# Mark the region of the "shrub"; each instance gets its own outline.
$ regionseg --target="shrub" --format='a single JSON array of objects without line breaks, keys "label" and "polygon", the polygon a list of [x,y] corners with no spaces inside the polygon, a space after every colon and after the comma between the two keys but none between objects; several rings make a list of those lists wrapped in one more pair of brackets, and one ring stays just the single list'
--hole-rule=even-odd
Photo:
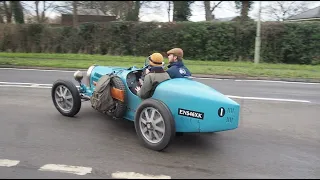
[{"label": "shrub", "polygon": [[[168,23],[146,22],[111,22],[103,24],[88,23],[80,25],[78,28],[66,27],[51,27],[48,25],[32,24],[14,25],[2,24],[0,27],[0,51],[25,52],[77,53],[98,54],[122,55],[147,56],[156,51],[165,54],[165,52],[174,47],[181,47],[185,52],[185,59],[208,60],[206,61],[219,60],[223,61],[242,60],[253,61],[254,53],[256,30],[256,22],[249,22],[242,24],[235,22],[186,22]],[[280,63],[311,64],[317,64],[320,62],[319,58],[320,40],[320,29],[319,22],[290,23],[276,22],[266,22],[262,24],[261,33],[261,62]]]}]

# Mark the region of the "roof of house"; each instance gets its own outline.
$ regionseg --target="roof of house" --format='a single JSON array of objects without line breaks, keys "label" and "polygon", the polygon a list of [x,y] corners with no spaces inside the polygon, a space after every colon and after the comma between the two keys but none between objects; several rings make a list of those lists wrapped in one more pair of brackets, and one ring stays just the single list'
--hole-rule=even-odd
[{"label": "roof of house", "polygon": [[316,18],[320,18],[320,6],[317,7],[309,10],[308,10],[297,15],[292,16],[288,18],[287,19],[287,20],[291,20],[306,19]]},{"label": "roof of house", "polygon": [[[97,9],[89,9],[78,7],[77,12],[78,15],[92,15],[105,16],[105,15],[101,10]],[[67,13],[63,13],[61,14],[65,14],[69,15],[72,14],[72,11]]]},{"label": "roof of house", "polygon": [[90,9],[78,8],[77,10],[79,15],[105,15],[101,10],[97,9]]},{"label": "roof of house", "polygon": [[220,22],[232,21],[233,19],[237,17],[238,16],[232,16],[234,17],[230,17],[220,18],[214,19],[214,21],[222,21]]}]

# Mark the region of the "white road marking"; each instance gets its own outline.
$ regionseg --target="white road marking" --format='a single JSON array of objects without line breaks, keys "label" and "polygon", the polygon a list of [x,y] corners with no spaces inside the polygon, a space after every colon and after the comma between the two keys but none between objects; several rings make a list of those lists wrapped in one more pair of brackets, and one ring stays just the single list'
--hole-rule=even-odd
[{"label": "white road marking", "polygon": [[301,82],[297,82],[285,81],[281,81],[265,80],[234,80],[239,82],[243,81],[252,82],[263,82],[274,83],[278,83],[293,84],[304,84],[315,85],[315,84],[319,85],[320,83],[315,83]]},{"label": "white road marking", "polygon": [[230,79],[223,79],[217,78],[203,77],[193,77],[193,76],[189,78],[193,79],[197,79],[210,80],[232,80]]},{"label": "white road marking", "polygon": [[9,167],[15,166],[21,162],[17,160],[2,159],[0,159],[0,166]]},{"label": "white road marking", "polygon": [[76,71],[65,70],[49,69],[31,69],[15,68],[0,68],[0,70],[12,70],[27,71],[35,71],[50,72],[68,72],[66,73],[70,72],[74,72]]},{"label": "white road marking", "polygon": [[[0,82],[0,87],[9,87],[26,88],[33,88],[46,89],[50,89],[52,88],[52,84],[45,84],[27,83],[9,82]],[[290,102],[298,102],[307,103],[311,103],[310,101],[304,100],[289,99],[273,98],[254,97],[248,97],[229,95],[225,95],[230,98],[240,99],[257,100],[275,101]],[[78,87],[80,86],[75,86]]]},{"label": "white road marking", "polygon": [[310,101],[304,100],[287,99],[271,98],[254,97],[244,97],[240,96],[226,95],[227,97],[231,98],[242,99],[257,100],[275,101],[290,102],[298,102],[307,103],[311,103]]},{"label": "white road marking", "polygon": [[29,83],[15,82],[0,82],[0,84],[8,84],[12,85],[10,84],[15,85],[29,85],[44,86],[52,86],[52,84],[43,84],[33,83]]},{"label": "white road marking", "polygon": [[112,173],[112,178],[125,179],[171,179],[171,177],[170,176],[162,175],[154,175],[144,174],[146,175],[142,174],[133,172],[115,172],[117,173]]},{"label": "white road marking", "polygon": [[28,88],[34,88],[45,89],[49,89],[52,87],[44,86],[35,86],[29,85],[31,86],[25,85],[1,85],[0,83],[0,87],[13,87]]},{"label": "white road marking", "polygon": [[92,172],[92,168],[90,167],[72,166],[60,164],[47,164],[43,166],[38,170],[43,171],[49,171],[58,172],[69,173],[79,175],[85,175]]},{"label": "white road marking", "polygon": [[[230,79],[226,78],[224,79],[218,78],[202,77],[204,78],[198,77],[194,77],[192,76],[191,78],[199,79],[210,80],[229,80],[240,81],[257,82],[261,82],[278,83],[288,83],[303,84],[316,85],[320,85],[320,83],[315,83],[299,82],[281,81],[263,80],[250,80]],[[63,72],[67,73],[71,72],[73,73],[76,71],[74,70],[67,70],[49,69],[32,69],[14,68],[0,68],[0,70],[9,70],[26,71],[32,71],[49,72]],[[84,69],[80,69],[78,70],[85,71],[85,69]]]}]

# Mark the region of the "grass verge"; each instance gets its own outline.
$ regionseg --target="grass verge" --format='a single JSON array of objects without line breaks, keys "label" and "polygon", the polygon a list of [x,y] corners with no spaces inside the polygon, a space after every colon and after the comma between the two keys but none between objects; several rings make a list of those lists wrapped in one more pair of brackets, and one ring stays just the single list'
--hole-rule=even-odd
[{"label": "grass verge", "polygon": [[[277,64],[272,64],[262,63],[255,65],[250,62],[234,62],[212,61],[185,60],[186,66],[190,69],[193,74],[218,75],[240,76],[255,77],[287,78],[319,79],[320,79],[320,65],[299,65]],[[2,53],[0,55],[0,65],[26,66],[35,67],[45,67],[68,68],[78,68],[85,69],[94,64],[109,66],[118,66],[129,67],[134,65],[138,67],[142,67],[146,57],[122,56],[93,55],[81,54],[56,54],[34,53]],[[167,65],[167,59],[165,59],[166,63]]]}]

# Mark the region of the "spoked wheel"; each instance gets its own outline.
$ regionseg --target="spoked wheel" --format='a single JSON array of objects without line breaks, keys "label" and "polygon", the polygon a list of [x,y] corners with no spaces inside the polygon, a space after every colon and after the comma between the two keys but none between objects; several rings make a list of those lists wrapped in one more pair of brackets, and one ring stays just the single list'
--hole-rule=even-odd
[{"label": "spoked wheel", "polygon": [[144,145],[148,148],[154,150],[159,151],[163,150],[168,147],[168,146],[173,139],[175,135],[175,123],[171,113],[169,109],[161,102],[157,100],[151,99],[145,99],[142,103],[137,110],[135,117],[135,128],[139,138]]},{"label": "spoked wheel", "polygon": [[141,113],[140,114],[139,124],[141,132],[144,137],[148,142],[153,143],[158,143],[163,139],[165,131],[165,123],[163,119],[163,118],[158,110],[152,107],[148,107],[144,109],[143,109]]},{"label": "spoked wheel", "polygon": [[61,114],[65,116],[72,117],[78,113],[81,107],[81,98],[79,92],[77,88],[72,82],[68,81],[61,80],[57,80],[53,85],[51,92],[53,103],[56,108]]}]

